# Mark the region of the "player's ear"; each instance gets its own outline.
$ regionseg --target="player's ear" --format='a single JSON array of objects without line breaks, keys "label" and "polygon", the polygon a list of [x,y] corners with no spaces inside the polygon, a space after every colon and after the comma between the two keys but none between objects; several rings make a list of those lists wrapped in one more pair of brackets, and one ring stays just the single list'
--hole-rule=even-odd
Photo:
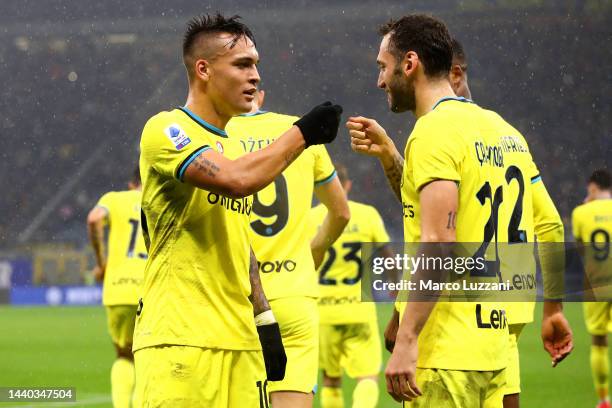
[{"label": "player's ear", "polygon": [[461,81],[463,74],[463,72],[461,66],[457,64],[453,64],[451,67],[450,74],[450,80],[453,90],[457,89]]},{"label": "player's ear", "polygon": [[210,76],[210,65],[208,61],[203,59],[199,59],[195,61],[195,76],[205,81],[208,81]]},{"label": "player's ear", "polygon": [[408,51],[405,55],[403,60],[402,63],[402,69],[404,73],[408,76],[415,70],[418,64],[418,55],[413,51]]}]

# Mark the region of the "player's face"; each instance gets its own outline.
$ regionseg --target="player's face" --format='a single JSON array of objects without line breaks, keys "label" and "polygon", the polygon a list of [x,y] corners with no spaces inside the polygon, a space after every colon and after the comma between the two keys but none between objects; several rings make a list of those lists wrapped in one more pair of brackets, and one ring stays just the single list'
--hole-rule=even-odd
[{"label": "player's face", "polygon": [[221,113],[231,116],[251,111],[260,77],[256,66],[259,61],[258,53],[252,41],[246,37],[239,38],[231,48],[233,41],[231,36],[227,34],[220,37],[224,41],[223,46],[215,58],[210,61],[210,72],[207,87],[207,93],[214,102],[216,107]]},{"label": "player's face", "polygon": [[413,79],[405,74],[401,67],[402,65],[389,50],[389,33],[382,39],[377,59],[377,63],[379,67],[379,74],[377,86],[386,91],[388,103],[390,110],[396,113],[407,111],[409,110],[414,111],[416,107],[415,94]]}]

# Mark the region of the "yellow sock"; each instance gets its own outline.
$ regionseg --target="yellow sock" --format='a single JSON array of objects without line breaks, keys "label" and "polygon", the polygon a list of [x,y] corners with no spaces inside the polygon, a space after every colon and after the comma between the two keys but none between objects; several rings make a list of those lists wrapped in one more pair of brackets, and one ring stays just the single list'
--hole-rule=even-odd
[{"label": "yellow sock", "polygon": [[358,382],[353,392],[353,408],[375,408],[378,402],[379,392],[378,383],[372,379],[365,379]]},{"label": "yellow sock", "polygon": [[129,408],[134,386],[134,363],[124,358],[119,358],[115,360],[111,369],[111,385],[113,408]]},{"label": "yellow sock", "polygon": [[327,387],[323,386],[321,392],[321,408],[344,408],[344,403],[343,398],[342,389],[337,387]]},{"label": "yellow sock", "polygon": [[599,346],[591,345],[590,359],[592,374],[596,391],[601,401],[608,398],[609,366],[608,346]]}]

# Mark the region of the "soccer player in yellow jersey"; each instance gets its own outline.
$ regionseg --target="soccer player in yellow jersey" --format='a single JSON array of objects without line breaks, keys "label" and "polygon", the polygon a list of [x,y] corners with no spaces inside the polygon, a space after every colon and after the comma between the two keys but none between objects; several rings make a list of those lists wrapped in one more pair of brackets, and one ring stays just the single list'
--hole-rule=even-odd
[{"label": "soccer player in yellow jersey", "polygon": [[[381,366],[381,349],[375,303],[361,303],[362,243],[387,243],[389,238],[380,215],[374,207],[349,200],[351,219],[342,234],[330,249],[319,271],[320,296],[319,301],[320,323],[320,367],[323,372],[323,381],[321,393],[321,407],[326,408],[344,408],[342,389],[342,370],[346,371],[348,376],[357,380],[353,395],[353,408],[375,408],[378,401],[378,376]],[[338,176],[348,197],[352,185],[346,166],[336,165]],[[317,228],[323,223],[325,215],[325,206],[319,205],[311,210],[312,227]]]},{"label": "soccer player in yellow jersey", "polygon": [[[609,298],[610,288],[610,279],[612,275],[612,257],[610,253],[610,238],[612,234],[612,180],[609,172],[602,169],[594,172],[589,179],[587,187],[588,194],[583,204],[574,209],[572,216],[572,226],[573,234],[577,242],[584,245],[584,260],[585,276],[596,299],[598,292],[605,292],[604,297]],[[591,368],[596,391],[599,399],[598,408],[609,408],[609,363],[607,333],[612,331],[612,302],[603,301],[601,302],[584,302],[584,312],[587,329],[592,337],[590,356]]]},{"label": "soccer player in yellow jersey", "polygon": [[[140,225],[141,184],[139,170],[137,168],[128,186],[130,190],[109,192],[102,196],[96,205],[90,212],[87,219],[88,235],[95,254],[96,263],[93,276],[99,281],[103,281],[103,303],[106,308],[108,327],[116,352],[117,357],[111,369],[111,385],[113,406],[116,408],[129,407],[134,387],[134,370],[132,348],[133,333],[139,296],[139,288],[142,282],[144,269],[147,256]],[[108,251],[105,251],[104,238],[104,226],[108,226]]]},{"label": "soccer player in yellow jersey", "polygon": [[250,111],[260,79],[257,69],[259,59],[252,32],[236,16],[228,18],[218,14],[193,18],[189,23],[183,41],[183,60],[187,73],[189,90],[185,106],[153,116],[144,127],[140,144],[140,166],[143,184],[142,208],[143,214],[142,226],[149,252],[134,335],[137,398],[147,407],[268,407],[266,378],[277,381],[284,377],[286,359],[278,326],[262,289],[256,261],[251,249],[247,229],[253,202],[251,195],[270,183],[309,146],[331,142],[337,133],[342,108],[329,102],[317,106],[264,149],[245,155],[238,141],[227,137],[224,127],[232,117]]},{"label": "soccer player in yellow jersey", "polygon": [[[518,408],[519,404],[520,384],[520,368],[518,340],[525,325],[533,321],[534,302],[509,302],[505,306],[509,322],[509,360],[506,372],[506,383],[504,399],[504,408]],[[538,173],[530,178],[533,190],[534,230],[538,243],[543,244],[541,247],[543,251],[553,252],[553,256],[559,256],[554,247],[554,243],[562,243],[564,239],[564,230],[562,221]],[[453,38],[452,42],[453,54],[452,63],[449,75],[449,81],[453,90],[457,96],[471,99],[471,93],[469,88],[467,71],[468,67],[467,60],[463,46],[457,39]],[[399,323],[399,311],[395,309],[392,317],[385,331],[385,343],[391,352]],[[549,266],[550,263],[542,262],[543,268],[549,267],[551,276],[554,272],[555,265]],[[531,274],[532,278],[529,282],[535,282],[535,275]],[[402,304],[398,302],[396,307]]]},{"label": "soccer player in yellow jersey", "polygon": [[[524,138],[499,116],[455,95],[449,82],[449,72],[452,62],[452,41],[444,23],[434,18],[422,15],[409,15],[381,27],[382,40],[377,60],[380,69],[378,86],[386,91],[390,108],[395,112],[412,111],[418,119],[406,147],[405,162],[383,129],[373,120],[361,117],[350,118],[348,124],[353,150],[378,157],[394,192],[403,203],[405,241],[426,243],[481,242],[512,242],[534,237],[531,180],[535,167]],[[498,407],[502,405],[505,383],[505,369],[508,363],[508,333],[503,303],[419,302],[409,301],[402,312],[395,345],[385,373],[388,391],[397,400],[412,401],[407,406],[471,406]],[[567,355],[572,349],[571,332],[558,302],[546,303],[542,338],[555,363]],[[414,276],[417,280],[423,276],[423,270],[417,270]]]},{"label": "soccer player in yellow jersey", "polygon": [[[318,313],[316,300],[318,292],[315,264],[320,264],[325,252],[341,233],[350,217],[347,201],[329,156],[324,146],[313,146],[303,153],[268,186],[254,195],[249,232],[252,247],[258,261],[259,271],[263,287],[280,328],[287,357],[285,379],[268,383],[272,406],[276,408],[295,408],[312,406],[313,394],[317,381],[318,343],[319,338]],[[238,139],[245,153],[253,152],[266,147],[296,122],[296,117],[262,110],[264,92],[260,90],[256,94],[253,112],[232,118],[226,128],[230,137]],[[314,194],[324,205],[326,212],[324,225],[311,243],[309,214]]]}]

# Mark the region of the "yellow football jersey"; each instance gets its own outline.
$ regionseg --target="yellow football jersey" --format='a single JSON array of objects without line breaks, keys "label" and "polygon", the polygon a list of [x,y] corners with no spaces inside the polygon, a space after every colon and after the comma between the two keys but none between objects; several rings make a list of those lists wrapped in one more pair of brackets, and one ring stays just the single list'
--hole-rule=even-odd
[{"label": "yellow football jersey", "polygon": [[147,255],[140,224],[140,212],[141,192],[136,190],[127,191],[109,192],[102,196],[96,205],[105,208],[107,212],[107,224],[109,228],[107,250],[108,255],[103,287],[103,304],[108,306],[115,305],[137,305],[139,297],[138,290],[142,282]]},{"label": "yellow football jersey", "polygon": [[[314,187],[330,181],[337,175],[325,147],[320,144],[308,148],[272,183],[255,195],[249,230],[250,241],[258,261],[260,274],[266,296],[271,300],[284,297],[303,296],[318,297],[317,277],[310,247],[308,215],[311,207]],[[298,118],[277,113],[261,111],[255,114],[239,116],[231,119],[227,127],[227,131],[231,138],[238,139],[244,153],[255,151],[264,148],[289,129]]]},{"label": "yellow football jersey", "polygon": [[572,214],[572,228],[575,239],[584,243],[584,264],[586,276],[586,282],[593,291],[595,298],[589,300],[602,300],[609,301],[612,293],[612,256],[610,256],[610,238],[612,234],[612,199],[598,199],[586,203],[575,208]]},{"label": "yellow football jersey", "polygon": [[247,229],[253,198],[233,199],[197,188],[181,181],[190,163],[203,151],[213,149],[231,159],[239,157],[242,153],[239,143],[228,138],[225,132],[209,124],[186,108],[180,108],[169,112],[162,112],[149,119],[142,132],[140,164],[143,186],[143,230],[149,242],[149,257],[145,271],[141,306],[135,329],[134,350],[161,344],[185,345],[219,349],[256,350],[260,348],[253,317],[253,309],[248,297],[251,291],[249,279],[250,250]]},{"label": "yellow football jersey", "polygon": [[[320,324],[349,324],[367,322],[376,319],[376,308],[373,302],[361,302],[361,281],[362,273],[361,248],[363,242],[371,243],[376,242],[385,243],[389,241],[389,237],[386,231],[381,217],[374,207],[348,200],[351,218],[341,235],[328,251],[319,270],[319,281],[320,295],[319,302]],[[312,209],[310,217],[314,234],[323,221],[327,213],[326,207],[321,204]]]},{"label": "yellow football jersey", "polygon": [[[404,166],[402,180],[402,197],[404,212],[404,233],[406,242],[419,242],[421,238],[419,191],[429,182],[437,180],[451,180],[457,182],[459,190],[459,203],[456,218],[456,240],[460,243],[480,243],[476,256],[486,255],[487,267],[484,271],[471,271],[471,276],[494,283],[505,282],[513,278],[507,274],[535,274],[535,260],[530,261],[522,270],[504,270],[504,260],[495,256],[496,242],[533,242],[534,236],[531,182],[537,180],[537,171],[523,136],[496,114],[485,110],[463,98],[446,98],[438,102],[431,112],[418,119],[406,147],[407,160]],[[438,301],[419,337],[418,367],[458,370],[496,370],[507,366],[508,331],[505,304],[494,302],[450,302]]]}]

